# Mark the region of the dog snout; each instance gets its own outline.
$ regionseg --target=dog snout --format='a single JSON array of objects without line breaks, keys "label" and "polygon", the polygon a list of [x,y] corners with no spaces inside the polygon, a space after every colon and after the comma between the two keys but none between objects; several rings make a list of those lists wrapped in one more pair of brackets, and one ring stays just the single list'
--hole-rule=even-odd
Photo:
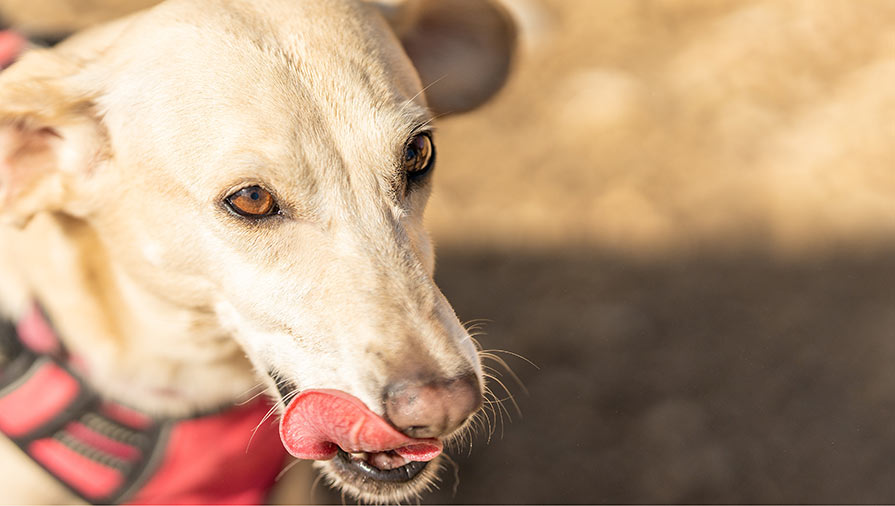
[{"label": "dog snout", "polygon": [[399,382],[391,384],[385,391],[386,417],[398,430],[411,437],[419,438],[440,437],[448,435],[459,427],[475,412],[481,407],[483,401],[478,378],[471,373],[451,380],[437,380],[425,382]]}]

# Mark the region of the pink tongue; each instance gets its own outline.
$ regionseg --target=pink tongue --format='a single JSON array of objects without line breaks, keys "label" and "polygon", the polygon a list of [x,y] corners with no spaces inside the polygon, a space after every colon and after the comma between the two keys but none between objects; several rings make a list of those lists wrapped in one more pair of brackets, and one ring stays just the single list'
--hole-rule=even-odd
[{"label": "pink tongue", "polygon": [[430,461],[440,454],[443,445],[436,439],[413,439],[399,432],[383,419],[368,409],[362,401],[342,391],[328,389],[304,390],[289,404],[280,423],[280,437],[288,452],[299,459],[328,460],[336,455],[338,448],[350,453],[363,452],[375,453],[393,450],[408,461]]}]

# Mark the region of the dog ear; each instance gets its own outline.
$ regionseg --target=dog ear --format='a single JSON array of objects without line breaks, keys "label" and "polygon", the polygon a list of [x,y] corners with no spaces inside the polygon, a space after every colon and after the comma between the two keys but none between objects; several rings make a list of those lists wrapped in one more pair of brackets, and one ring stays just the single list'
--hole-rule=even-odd
[{"label": "dog ear", "polygon": [[484,103],[502,87],[508,75],[516,44],[516,27],[510,15],[498,4],[491,0],[378,0],[377,5],[399,38],[420,75],[429,106],[437,114],[459,113],[470,110]]},{"label": "dog ear", "polygon": [[104,131],[100,123],[92,113],[92,104],[85,94],[73,91],[70,83],[78,70],[77,66],[64,61],[49,50],[36,50],[28,53],[21,59],[0,74],[0,220],[22,226],[37,212],[63,210],[70,201],[70,189],[75,178],[89,172],[103,157],[106,145]]}]

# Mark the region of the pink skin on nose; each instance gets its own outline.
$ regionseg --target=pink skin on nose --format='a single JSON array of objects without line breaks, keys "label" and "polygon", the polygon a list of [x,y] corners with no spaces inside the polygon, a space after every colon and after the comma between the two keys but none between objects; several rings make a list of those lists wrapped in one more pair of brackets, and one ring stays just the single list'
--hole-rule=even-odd
[{"label": "pink skin on nose", "polygon": [[409,461],[430,461],[442,452],[442,443],[436,439],[415,439],[400,433],[382,418],[374,413],[359,399],[342,391],[328,389],[304,390],[292,400],[280,422],[280,437],[286,449],[294,456],[300,459],[319,460],[329,460],[337,454],[338,447],[349,453],[364,452],[375,453],[392,450]]}]

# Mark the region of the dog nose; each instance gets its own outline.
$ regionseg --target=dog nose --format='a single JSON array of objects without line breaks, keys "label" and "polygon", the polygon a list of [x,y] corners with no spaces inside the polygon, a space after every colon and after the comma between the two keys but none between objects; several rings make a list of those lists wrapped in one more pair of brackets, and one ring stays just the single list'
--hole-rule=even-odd
[{"label": "dog nose", "polygon": [[442,380],[423,383],[397,382],[386,388],[386,415],[389,420],[398,430],[411,437],[417,438],[440,437],[449,434],[465,422],[468,417],[482,406],[482,398],[478,380],[475,374],[470,374],[447,381]]}]

